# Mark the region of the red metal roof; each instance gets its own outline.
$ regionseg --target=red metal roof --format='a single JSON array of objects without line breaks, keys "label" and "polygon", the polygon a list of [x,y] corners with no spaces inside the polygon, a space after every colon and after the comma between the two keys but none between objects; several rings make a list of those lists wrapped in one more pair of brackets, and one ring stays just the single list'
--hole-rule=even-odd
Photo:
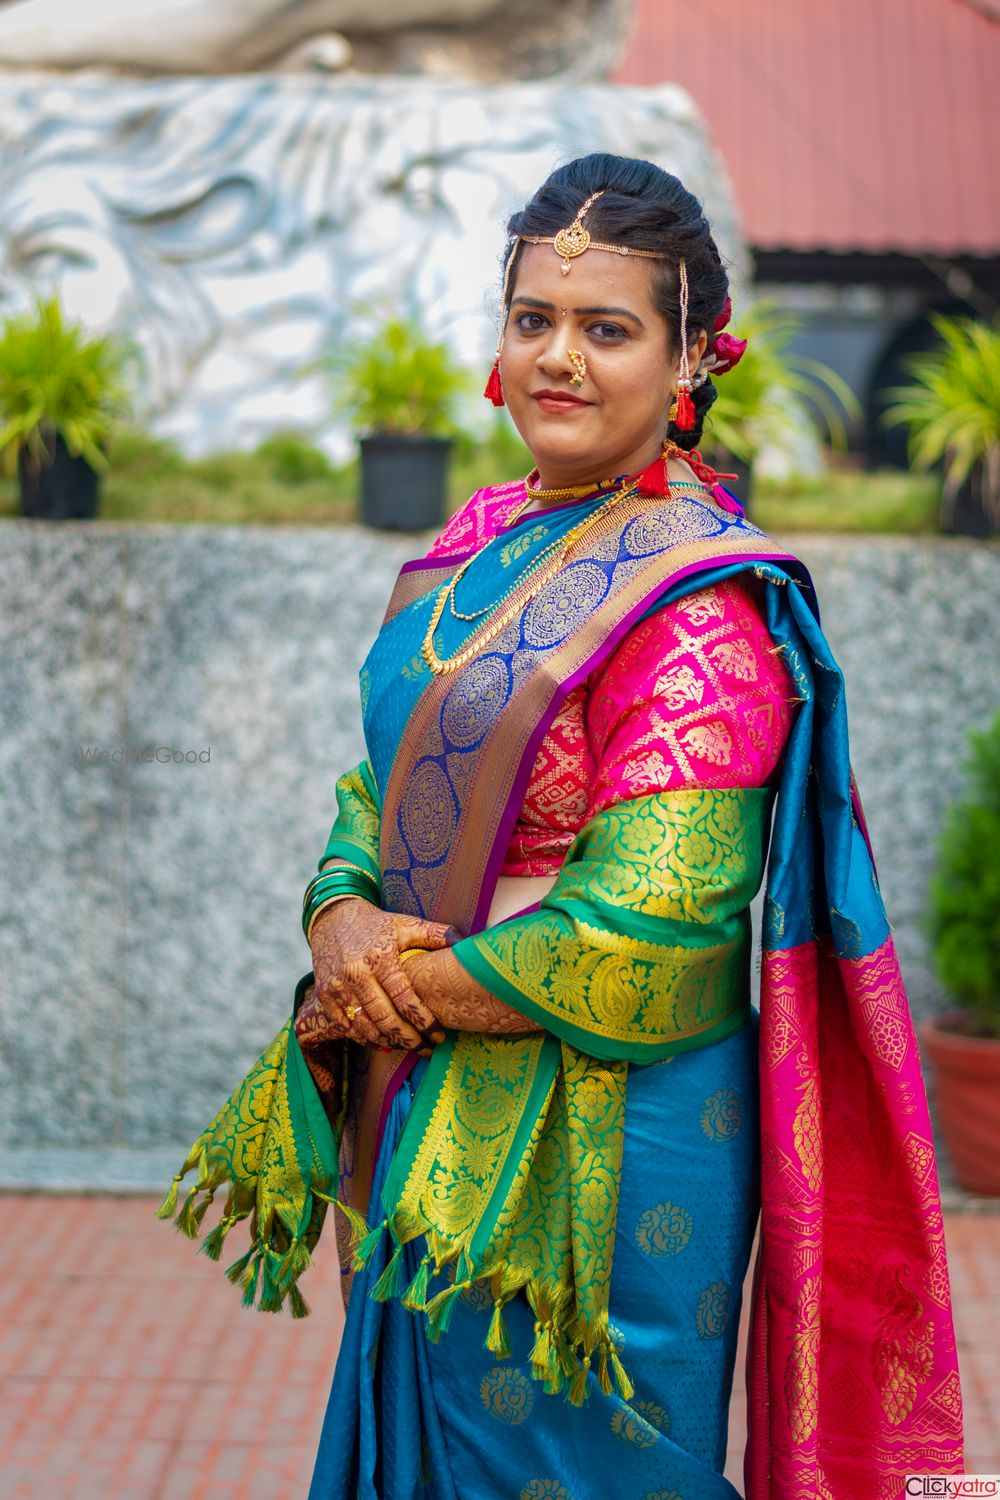
[{"label": "red metal roof", "polygon": [[695,98],[733,179],[745,237],[754,248],[774,249],[988,255],[1000,254],[1000,11],[995,0],[638,0],[633,43],[616,80],[633,84],[679,83]]}]

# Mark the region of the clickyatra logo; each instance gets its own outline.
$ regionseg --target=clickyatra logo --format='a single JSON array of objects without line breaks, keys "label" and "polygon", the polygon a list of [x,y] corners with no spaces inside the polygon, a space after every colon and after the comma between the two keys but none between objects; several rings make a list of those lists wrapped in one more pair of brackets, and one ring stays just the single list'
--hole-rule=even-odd
[{"label": "clickyatra logo", "polygon": [[980,1500],[984,1497],[1000,1497],[1000,1475],[907,1475],[904,1493],[906,1497],[933,1497],[937,1500],[964,1500],[968,1497],[975,1497]]}]

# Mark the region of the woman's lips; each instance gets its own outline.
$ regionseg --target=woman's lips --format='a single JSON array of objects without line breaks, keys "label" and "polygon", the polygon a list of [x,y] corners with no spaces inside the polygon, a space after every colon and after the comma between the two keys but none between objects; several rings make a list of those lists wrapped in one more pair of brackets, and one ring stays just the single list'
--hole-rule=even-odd
[{"label": "woman's lips", "polygon": [[562,413],[584,409],[592,403],[566,394],[545,391],[535,394],[533,398],[542,410],[551,413]]}]

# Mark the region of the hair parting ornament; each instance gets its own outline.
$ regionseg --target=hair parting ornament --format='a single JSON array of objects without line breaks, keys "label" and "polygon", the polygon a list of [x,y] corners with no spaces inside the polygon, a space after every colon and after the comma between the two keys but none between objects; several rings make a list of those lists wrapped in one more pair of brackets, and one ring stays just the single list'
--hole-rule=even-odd
[{"label": "hair parting ornament", "polygon": [[[507,258],[504,272],[497,348],[493,366],[483,396],[499,408],[505,404],[499,368],[504,340],[512,266],[520,243],[551,244],[560,261],[563,276],[570,274],[572,260],[590,250],[659,260],[667,258],[659,252],[595,241],[582,222],[594,203],[607,189],[601,189],[591,195],[583,204],[572,223],[553,236],[521,235],[516,237]],[[733,367],[742,356],[747,342],[719,333],[730,317],[731,305],[728,297],[713,331],[718,335],[714,351],[705,357],[694,376],[690,373],[687,334],[689,291],[686,262],[681,258],[678,264],[680,299],[680,369],[676,395],[668,417],[680,431],[689,431],[695,427],[697,415],[691,392],[713,373],[718,375]],[[571,384],[581,385],[586,372],[586,359],[577,351],[567,351],[574,370]]]}]

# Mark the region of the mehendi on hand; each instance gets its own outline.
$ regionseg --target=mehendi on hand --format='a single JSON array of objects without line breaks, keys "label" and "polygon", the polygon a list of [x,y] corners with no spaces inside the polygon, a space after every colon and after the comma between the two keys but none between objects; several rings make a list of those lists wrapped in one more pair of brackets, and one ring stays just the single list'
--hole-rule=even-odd
[{"label": "mehendi on hand", "polygon": [[514,1034],[544,1030],[542,1026],[496,997],[471,976],[448,948],[408,957],[404,964],[407,976],[420,1001],[436,1016],[443,1026],[454,1030]]}]

